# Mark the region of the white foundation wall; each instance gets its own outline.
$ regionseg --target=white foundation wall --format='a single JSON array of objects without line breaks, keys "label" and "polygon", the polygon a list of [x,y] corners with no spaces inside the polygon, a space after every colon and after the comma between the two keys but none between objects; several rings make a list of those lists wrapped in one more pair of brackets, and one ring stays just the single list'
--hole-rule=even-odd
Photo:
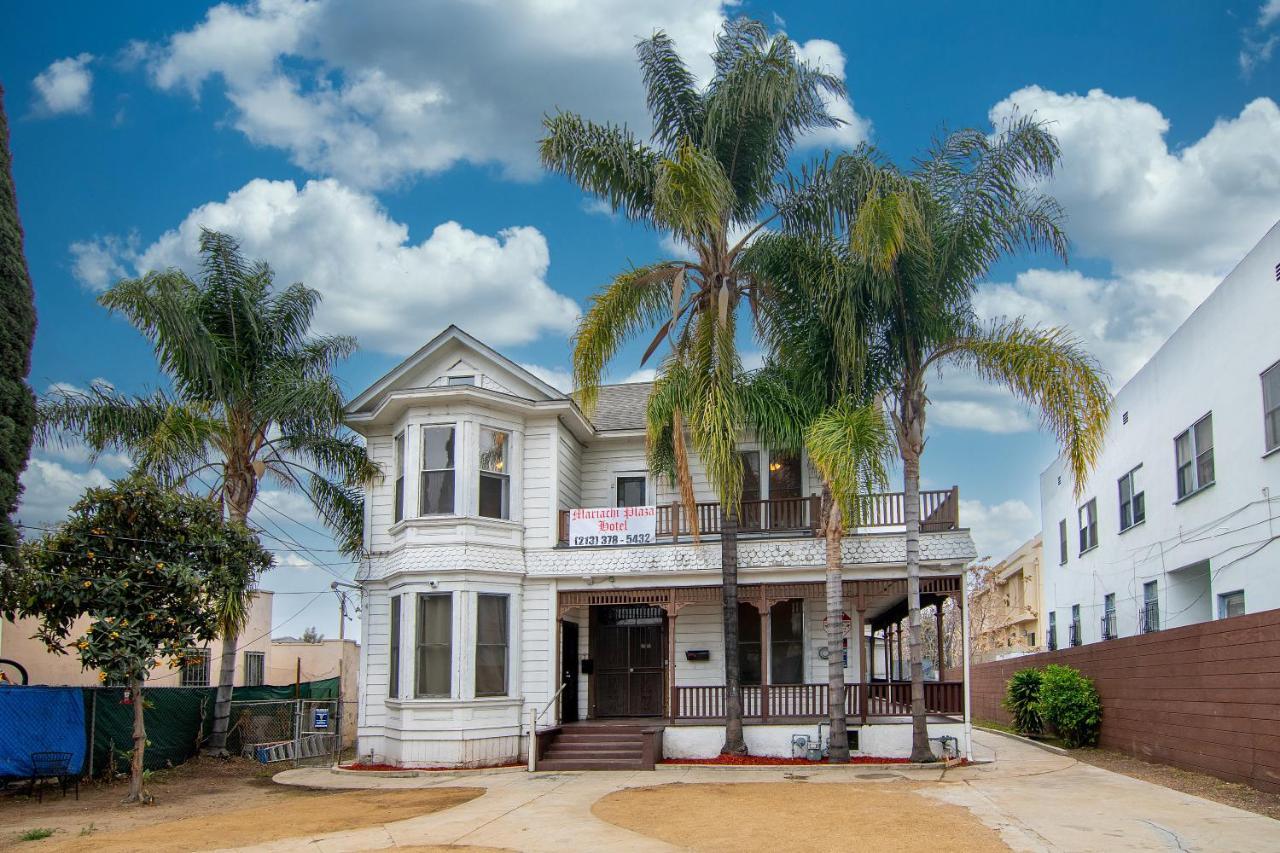
[{"label": "white foundation wall", "polygon": [[[812,742],[820,737],[825,745],[829,726],[809,723],[792,724],[744,725],[744,737],[751,755],[774,757],[792,757],[792,737],[805,734]],[[911,750],[912,730],[910,720],[899,723],[881,723],[860,726],[851,724],[848,731],[858,733],[858,748],[852,754],[872,757],[893,758],[909,758]],[[663,732],[663,757],[668,758],[713,758],[719,754],[724,744],[724,726],[685,726],[666,726]],[[966,746],[963,722],[929,724],[929,737],[934,738],[948,736],[956,738],[961,755],[965,754]]]}]

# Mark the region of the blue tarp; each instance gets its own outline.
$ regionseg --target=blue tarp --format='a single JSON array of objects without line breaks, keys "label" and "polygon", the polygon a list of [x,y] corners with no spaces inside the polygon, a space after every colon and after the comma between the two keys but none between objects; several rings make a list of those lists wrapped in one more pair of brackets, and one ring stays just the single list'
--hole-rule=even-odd
[{"label": "blue tarp", "polygon": [[79,772],[83,766],[86,746],[85,727],[85,706],[81,688],[74,687],[20,686],[0,686],[0,777],[28,777],[31,773],[31,754],[37,752],[64,752],[72,754],[69,766],[70,772]]}]

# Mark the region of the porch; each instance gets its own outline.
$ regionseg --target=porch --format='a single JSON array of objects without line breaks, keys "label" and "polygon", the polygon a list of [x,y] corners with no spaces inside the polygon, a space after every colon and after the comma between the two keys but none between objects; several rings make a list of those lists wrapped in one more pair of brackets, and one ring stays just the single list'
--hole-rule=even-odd
[{"label": "porch", "polygon": [[[717,586],[564,591],[558,594],[556,643],[562,670],[555,718],[562,724],[639,720],[668,725],[709,725],[724,718],[725,700],[721,588]],[[828,717],[827,653],[825,583],[807,582],[747,584],[739,586],[740,659],[744,721],[750,724],[816,722]],[[909,668],[905,663],[906,640],[898,625],[906,615],[906,579],[844,581],[846,710],[851,725],[900,722],[911,717]],[[925,709],[936,722],[951,722],[964,711],[964,682],[939,679],[946,665],[946,639],[925,646],[933,677],[925,682]],[[935,574],[921,579],[921,608],[932,609],[934,636],[942,638],[942,606],[948,598],[960,598],[961,577]]]}]

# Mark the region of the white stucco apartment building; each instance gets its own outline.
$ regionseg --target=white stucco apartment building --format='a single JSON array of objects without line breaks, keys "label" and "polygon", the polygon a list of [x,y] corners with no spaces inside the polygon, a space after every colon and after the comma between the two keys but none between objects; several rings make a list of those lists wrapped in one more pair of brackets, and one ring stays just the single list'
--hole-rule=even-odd
[{"label": "white stucco apartment building", "polygon": [[1048,640],[1051,647],[1092,642],[1280,607],[1280,412],[1280,227],[1277,223],[1117,394],[1102,457],[1079,498],[1073,495],[1071,478],[1060,458],[1040,476]]},{"label": "white stucco apartment building", "polygon": [[[547,766],[642,766],[629,751],[645,740],[648,756],[714,756],[723,742],[724,673],[718,502],[695,459],[699,542],[672,487],[647,469],[644,430],[645,384],[605,386],[590,419],[572,399],[456,327],[450,327],[350,403],[347,417],[386,474],[367,493],[360,674],[359,749],[361,759],[415,766],[502,764],[528,757],[530,713],[540,714],[536,752]],[[747,472],[739,549],[744,696],[748,744],[756,754],[791,755],[796,734],[817,740],[826,708],[824,549],[816,530],[819,488],[804,462],[757,446],[746,436],[742,445]],[[902,494],[887,494],[870,501],[866,525],[845,538],[848,708],[858,752],[901,756],[909,753],[908,683],[887,680],[906,646],[891,627],[906,614]],[[976,554],[968,532],[959,522],[957,489],[923,494],[923,601],[929,607],[960,594],[962,569]],[[570,512],[586,508],[630,510],[651,525],[638,545],[570,536]],[[933,735],[962,736],[963,683],[934,681],[925,690]],[[592,742],[592,725],[604,727],[605,743]],[[960,664],[960,649],[947,650],[949,666]]]}]

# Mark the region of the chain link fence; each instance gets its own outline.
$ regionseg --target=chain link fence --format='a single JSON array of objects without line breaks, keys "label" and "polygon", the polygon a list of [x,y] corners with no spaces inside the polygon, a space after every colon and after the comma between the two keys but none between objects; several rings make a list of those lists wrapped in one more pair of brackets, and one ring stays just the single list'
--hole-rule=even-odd
[{"label": "chain link fence", "polygon": [[229,742],[242,756],[267,764],[290,762],[295,766],[307,764],[332,764],[339,760],[342,742],[342,701],[338,699],[298,699],[294,700],[251,700],[232,703],[232,737]]}]

